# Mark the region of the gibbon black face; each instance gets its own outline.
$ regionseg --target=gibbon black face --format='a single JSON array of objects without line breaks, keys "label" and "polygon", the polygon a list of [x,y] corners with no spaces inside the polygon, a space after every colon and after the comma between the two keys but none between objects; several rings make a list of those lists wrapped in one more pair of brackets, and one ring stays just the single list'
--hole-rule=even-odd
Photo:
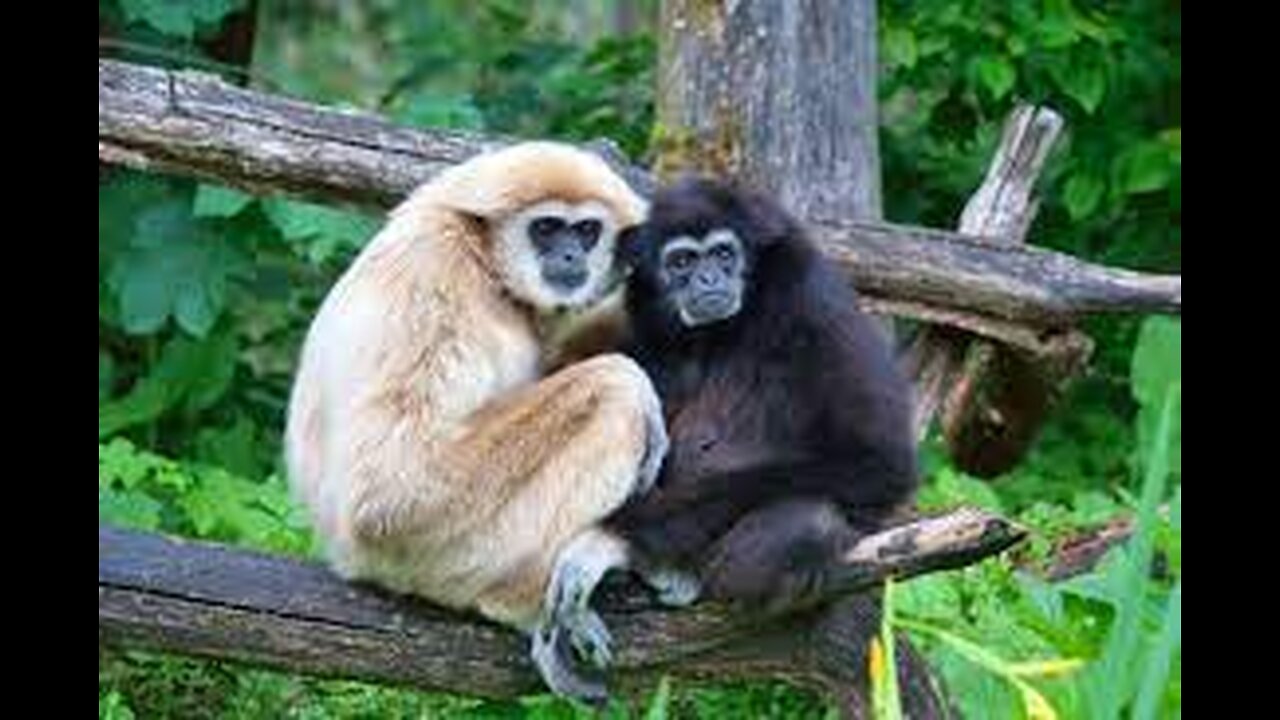
[{"label": "gibbon black face", "polygon": [[746,266],[742,243],[731,229],[715,229],[700,237],[682,235],[665,240],[659,252],[658,277],[662,292],[674,307],[684,327],[696,327],[733,317],[741,310]]},{"label": "gibbon black face", "polygon": [[589,254],[599,242],[603,226],[601,220],[590,218],[577,220],[567,219],[560,215],[542,215],[532,219],[528,224],[528,239],[538,253],[543,281],[552,287],[571,291],[583,286],[591,273],[587,261]]},{"label": "gibbon black face", "polygon": [[498,230],[498,265],[507,278],[508,290],[541,312],[587,306],[610,290],[618,278],[614,260],[618,229],[623,223],[609,207],[596,200],[576,201],[565,199],[550,199],[530,204],[503,221]]},{"label": "gibbon black face", "polygon": [[778,242],[796,230],[793,221],[763,198],[716,183],[695,178],[681,181],[656,194],[648,219],[639,225],[625,229],[620,240],[624,263],[633,272],[628,292],[643,324],[677,338],[692,329],[717,329],[740,321],[749,314],[761,287],[756,273],[766,271]]}]

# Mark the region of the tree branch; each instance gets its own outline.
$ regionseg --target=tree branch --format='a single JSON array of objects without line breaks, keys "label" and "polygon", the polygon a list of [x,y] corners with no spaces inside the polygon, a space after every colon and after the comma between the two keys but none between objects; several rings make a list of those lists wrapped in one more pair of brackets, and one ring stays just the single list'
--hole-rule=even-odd
[{"label": "tree branch", "polygon": [[[537,691],[540,685],[528,660],[524,638],[477,617],[446,611],[423,602],[344,582],[319,565],[217,545],[99,526],[99,640],[108,644],[243,661],[299,672],[360,678],[484,696],[510,697]],[[826,667],[849,667],[848,658],[826,657],[820,648],[844,646],[820,643],[802,631],[806,618],[788,617],[763,620],[708,604],[675,611],[656,606],[633,582],[613,582],[603,591],[599,605],[617,640],[616,677],[623,686],[636,685],[659,672],[696,677],[748,677],[776,673],[815,686],[832,686]],[[867,538],[848,553],[845,592],[869,588],[892,576],[904,578],[973,561],[999,552],[1022,537],[1019,528],[982,511],[964,510],[911,523]]]},{"label": "tree branch", "polygon": [[[142,169],[196,176],[262,193],[281,192],[314,200],[384,207],[399,201],[410,189],[450,165],[513,141],[506,138],[436,130],[411,130],[366,113],[332,109],[229,86],[211,75],[151,68],[103,59],[99,61],[99,159]],[[1031,248],[1007,248],[959,234],[886,224],[813,224],[815,238],[851,275],[865,295],[930,309],[943,318],[963,317],[970,330],[985,334],[988,325],[1014,322],[1035,327],[1030,337],[1047,338],[1066,328],[1079,314],[1095,312],[1180,312],[1180,276],[1151,275],[1093,265],[1062,254]],[[652,178],[640,168],[622,166],[623,173],[642,191],[652,187]]]}]

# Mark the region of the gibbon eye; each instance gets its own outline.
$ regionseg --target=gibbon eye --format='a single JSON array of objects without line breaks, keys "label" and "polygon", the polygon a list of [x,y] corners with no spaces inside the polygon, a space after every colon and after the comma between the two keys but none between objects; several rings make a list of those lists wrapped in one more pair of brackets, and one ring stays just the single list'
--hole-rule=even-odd
[{"label": "gibbon eye", "polygon": [[734,259],[736,254],[733,248],[728,245],[718,245],[711,250],[712,254],[715,259],[724,262],[728,262]]},{"label": "gibbon eye", "polygon": [[564,219],[552,216],[544,216],[536,218],[532,221],[529,227],[529,231],[532,238],[536,240],[548,238],[565,227]]},{"label": "gibbon eye", "polygon": [[678,271],[688,270],[695,262],[695,254],[693,250],[684,249],[670,253],[667,257],[667,265],[671,268]]},{"label": "gibbon eye", "polygon": [[602,229],[602,223],[598,220],[590,219],[577,222],[572,227],[573,232],[579,239],[583,247],[588,250],[592,249],[598,242]]}]

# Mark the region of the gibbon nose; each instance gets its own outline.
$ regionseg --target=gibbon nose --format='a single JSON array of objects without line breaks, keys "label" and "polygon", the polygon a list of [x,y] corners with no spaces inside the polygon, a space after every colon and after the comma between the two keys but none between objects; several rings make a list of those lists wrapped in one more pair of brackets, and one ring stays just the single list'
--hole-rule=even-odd
[{"label": "gibbon nose", "polygon": [[712,290],[717,288],[720,283],[720,277],[718,273],[713,270],[704,270],[695,274],[695,284],[698,289],[707,290]]}]

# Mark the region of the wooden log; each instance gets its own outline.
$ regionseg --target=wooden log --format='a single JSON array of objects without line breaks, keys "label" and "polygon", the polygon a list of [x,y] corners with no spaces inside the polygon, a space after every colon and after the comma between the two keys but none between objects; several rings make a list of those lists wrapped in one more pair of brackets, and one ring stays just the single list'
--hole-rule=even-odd
[{"label": "wooden log", "polygon": [[[946,326],[934,325],[917,334],[906,354],[908,366],[916,380],[917,396],[915,423],[917,436],[922,439],[933,417],[940,412],[941,430],[951,458],[962,470],[986,478],[1008,470],[1022,457],[1036,436],[1059,391],[1070,377],[1082,370],[1093,345],[1081,331],[1069,328],[1059,332],[1052,347],[1046,342],[1041,351],[1033,351],[1026,345],[989,342]],[[1032,191],[1062,125],[1062,118],[1050,109],[1025,105],[1017,106],[1007,119],[1000,143],[985,178],[964,209],[957,229],[963,233],[978,235],[1009,246],[1023,244],[1038,207]]]},{"label": "wooden log", "polygon": [[[448,166],[513,141],[509,138],[401,128],[370,114],[335,110],[237,88],[206,74],[168,71],[100,59],[99,64],[99,158],[142,169],[191,175],[263,193],[280,192],[320,201],[386,207],[400,200],[411,188]],[[1160,276],[1103,267],[1047,250],[998,247],[981,239],[952,233],[881,223],[816,223],[810,225],[819,244],[851,273],[852,279],[868,297],[935,314],[946,322],[964,322],[971,331],[997,333],[1014,323],[1028,327],[1023,338],[1049,337],[1067,327],[1081,314],[1100,312],[1180,312],[1180,276]],[[642,169],[624,166],[625,175],[642,191],[652,186],[652,177]],[[1041,343],[1028,350],[1043,351]]]},{"label": "wooden log", "polygon": [[[358,678],[491,697],[512,697],[540,690],[523,637],[478,617],[446,611],[423,602],[341,580],[319,565],[294,559],[104,526],[99,526],[99,643],[247,662],[302,673]],[[610,582],[599,602],[616,639],[616,682],[623,691],[651,681],[659,673],[696,678],[779,676],[828,691],[844,684],[851,669],[845,644],[819,625],[820,614],[761,619],[706,603],[682,610],[662,609],[632,582]],[[982,511],[964,510],[924,519],[871,536],[849,552],[846,592],[873,587],[889,576],[905,578],[996,554],[1022,537],[1020,528]]]}]

